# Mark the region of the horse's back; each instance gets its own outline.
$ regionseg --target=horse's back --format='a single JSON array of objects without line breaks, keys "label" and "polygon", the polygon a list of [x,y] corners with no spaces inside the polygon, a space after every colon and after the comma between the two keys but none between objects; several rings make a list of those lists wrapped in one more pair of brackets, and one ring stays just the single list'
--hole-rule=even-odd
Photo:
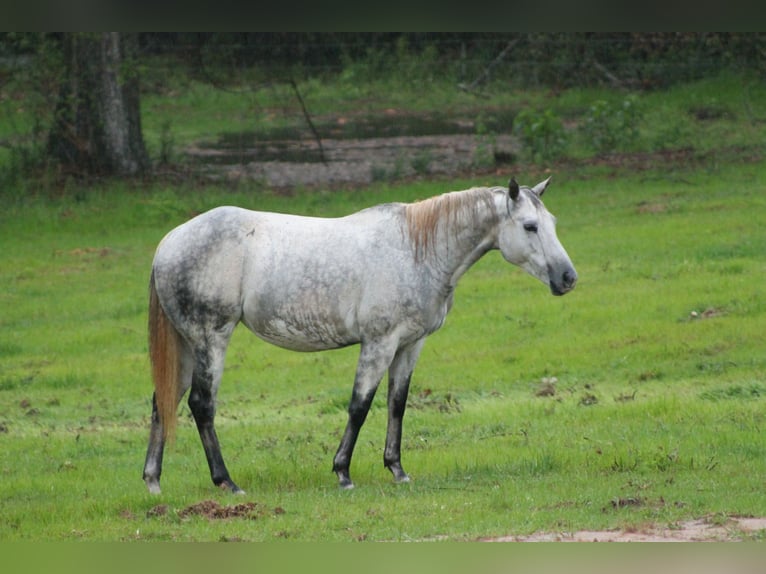
[{"label": "horse's back", "polygon": [[223,280],[230,280],[233,272],[248,268],[258,273],[269,272],[274,268],[301,273],[319,261],[336,269],[338,273],[349,272],[363,266],[371,253],[381,249],[391,249],[401,236],[395,211],[385,206],[367,209],[342,218],[320,218],[249,210],[237,207],[224,206],[212,209],[191,219],[175,228],[164,237],[155,253],[154,268],[161,272],[206,274],[215,273]]}]

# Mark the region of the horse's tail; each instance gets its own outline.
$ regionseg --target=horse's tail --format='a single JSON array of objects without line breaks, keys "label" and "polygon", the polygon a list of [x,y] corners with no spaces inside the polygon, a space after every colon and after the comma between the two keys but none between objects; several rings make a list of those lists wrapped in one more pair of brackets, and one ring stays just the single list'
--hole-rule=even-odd
[{"label": "horse's tail", "polygon": [[154,270],[150,282],[149,317],[148,321],[149,341],[149,352],[152,369],[152,375],[155,391],[154,397],[158,416],[163,429],[163,438],[172,439],[175,433],[180,383],[180,360],[181,336],[166,314],[159,301],[155,283]]}]

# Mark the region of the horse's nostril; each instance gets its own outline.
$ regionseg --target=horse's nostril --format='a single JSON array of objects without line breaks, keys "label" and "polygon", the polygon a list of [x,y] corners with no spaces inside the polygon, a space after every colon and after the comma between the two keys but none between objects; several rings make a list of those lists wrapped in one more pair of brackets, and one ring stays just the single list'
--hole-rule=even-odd
[{"label": "horse's nostril", "polygon": [[565,271],[562,276],[563,284],[567,286],[570,286],[574,284],[576,280],[576,276],[575,274],[570,272],[571,271]]}]

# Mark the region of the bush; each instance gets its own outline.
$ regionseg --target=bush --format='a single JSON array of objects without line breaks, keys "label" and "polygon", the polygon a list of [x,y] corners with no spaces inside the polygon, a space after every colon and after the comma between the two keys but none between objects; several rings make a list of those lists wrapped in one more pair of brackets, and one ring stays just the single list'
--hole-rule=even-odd
[{"label": "bush", "polygon": [[514,120],[514,132],[521,140],[523,147],[523,152],[531,160],[535,162],[542,162],[557,158],[563,154],[567,145],[567,140],[563,125],[559,117],[549,108],[542,112],[531,110],[525,110],[519,113]]},{"label": "bush", "polygon": [[639,136],[639,126],[643,119],[643,112],[640,107],[636,96],[630,95],[620,103],[608,102],[604,100],[598,100],[592,104],[585,122],[581,128],[586,142],[598,152],[605,152],[619,150],[626,150],[635,144]]}]

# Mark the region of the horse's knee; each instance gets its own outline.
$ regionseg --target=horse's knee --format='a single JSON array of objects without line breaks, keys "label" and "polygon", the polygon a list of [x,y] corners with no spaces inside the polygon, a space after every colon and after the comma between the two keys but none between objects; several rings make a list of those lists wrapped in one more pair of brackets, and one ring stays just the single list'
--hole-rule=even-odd
[{"label": "horse's knee", "polygon": [[357,427],[361,427],[365,421],[369,410],[369,404],[365,409],[365,405],[356,405],[352,403],[349,407],[348,412],[349,419],[349,423],[350,423]]},{"label": "horse's knee", "polygon": [[188,400],[188,405],[196,421],[211,420],[215,414],[215,404],[211,393],[192,388]]},{"label": "horse's knee", "polygon": [[370,393],[360,393],[354,390],[348,409],[349,421],[353,424],[360,426],[364,423],[368,414],[375,394],[374,391]]},{"label": "horse's knee", "polygon": [[392,385],[389,389],[389,412],[390,416],[396,419],[403,419],[406,408],[409,389],[409,380],[407,380],[405,384],[396,386]]}]

